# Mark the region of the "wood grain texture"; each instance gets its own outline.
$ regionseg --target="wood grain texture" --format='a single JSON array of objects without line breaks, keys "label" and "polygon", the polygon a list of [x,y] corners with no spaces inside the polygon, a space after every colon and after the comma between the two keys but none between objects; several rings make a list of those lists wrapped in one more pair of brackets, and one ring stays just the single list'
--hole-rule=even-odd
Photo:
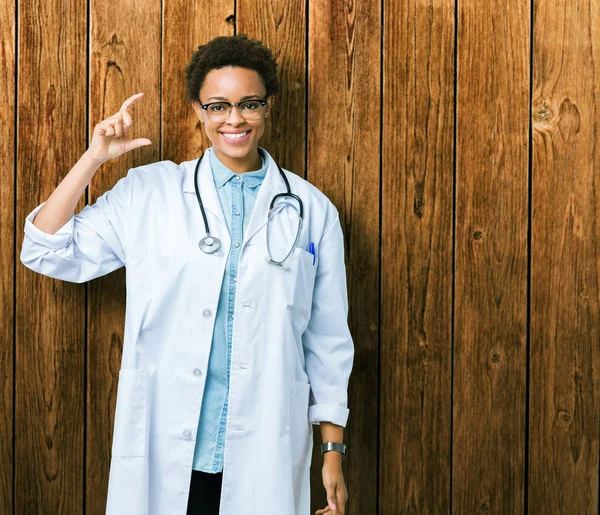
[{"label": "wood grain texture", "polygon": [[305,132],[306,127],[305,120],[306,99],[305,90],[306,8],[304,0],[291,0],[284,2],[273,0],[237,0],[236,19],[235,30],[237,34],[245,33],[250,38],[257,39],[271,49],[278,65],[278,73],[281,84],[281,93],[276,99],[266,124],[264,134],[259,144],[266,149],[280,165],[302,177],[306,177],[305,162],[306,143]]},{"label": "wood grain texture", "polygon": [[2,43],[0,57],[0,134],[4,137],[0,138],[0,243],[0,272],[0,315],[2,322],[0,326],[0,436],[0,498],[0,513],[12,513],[13,507],[13,432],[14,390],[13,386],[14,374],[13,370],[14,360],[14,273],[16,265],[19,261],[15,251],[15,173],[16,159],[15,148],[16,138],[15,127],[16,107],[15,103],[16,39],[16,20],[15,1],[9,0],[0,4],[0,39]]},{"label": "wood grain texture", "polygon": [[[343,462],[344,476],[349,495],[346,514],[376,513],[377,495],[377,410],[378,386],[377,381],[379,322],[379,266],[380,108],[380,78],[381,6],[379,1],[337,2],[318,0],[309,3],[308,82],[308,180],[326,194],[337,207],[344,233],[345,257],[349,304],[349,321],[355,348],[355,355],[349,390],[350,415],[343,437],[348,447],[348,459]],[[311,475],[312,513],[328,504],[321,472],[323,461],[319,448],[322,439],[318,425],[314,427],[314,449]]]},{"label": "wood grain texture", "polygon": [[[99,195],[112,188],[121,177],[125,176],[129,168],[159,160],[160,139],[161,17],[161,0],[147,1],[142,4],[122,0],[116,3],[96,1],[90,3],[90,38],[91,44],[89,97],[89,130],[90,138],[95,124],[117,112],[128,97],[139,92],[145,93],[142,99],[131,108],[133,124],[131,138],[146,137],[152,141],[152,145],[140,148],[105,163],[98,171],[90,183],[89,204],[94,203]],[[89,282],[88,289],[87,411],[87,429],[85,465],[86,469],[86,492],[85,513],[90,514],[105,514],[118,379],[121,362],[125,316],[125,267],[113,273]]]},{"label": "wood grain texture", "polygon": [[[600,0],[508,2],[439,0],[296,0],[120,1],[116,3],[12,0],[0,4],[0,81],[0,267],[2,274],[0,311],[0,513],[101,514],[105,511],[118,376],[121,362],[125,309],[125,268],[81,286],[32,273],[19,262],[26,214],[47,198],[85,150],[95,124],[117,111],[126,98],[142,90],[146,95],[133,109],[133,137],[148,137],[154,143],[107,163],[99,170],[75,212],[112,187],[131,167],[166,159],[179,162],[200,156],[210,143],[185,96],[185,68],[195,49],[218,35],[247,34],[271,48],[279,66],[281,90],[260,142],[281,165],[318,186],[338,208],[344,232],[350,324],[356,350],[349,392],[350,415],[344,435],[349,451],[343,467],[349,494],[346,515],[562,513],[598,514],[600,262],[599,200],[600,90],[599,58]],[[315,425],[311,477],[312,512],[325,506],[319,428]]]},{"label": "wood grain texture", "polygon": [[532,118],[533,124],[531,285],[531,407],[530,412],[529,513],[598,514],[599,362],[599,281],[600,263],[598,214],[600,210],[600,129],[600,45],[598,37],[600,26],[600,3],[590,0],[575,3],[564,0],[535,3]]},{"label": "wood grain texture", "polygon": [[185,68],[192,58],[192,54],[198,47],[218,36],[234,35],[235,20],[233,14],[235,10],[235,0],[212,0],[208,2],[177,0],[163,0],[164,16],[163,22],[162,83],[161,95],[162,115],[161,141],[162,145],[161,159],[166,159],[178,163],[200,157],[211,144],[204,131],[203,126],[186,97]]},{"label": "wood grain texture", "polygon": [[458,513],[510,514],[523,512],[524,484],[527,341],[527,278],[529,82],[530,15],[528,3],[510,0],[502,3],[485,0],[458,3],[456,194],[455,299],[452,470],[452,511]]},{"label": "wood grain texture", "polygon": [[381,348],[381,375],[379,491],[379,513],[393,515],[400,513],[437,514],[450,512],[450,488],[452,317],[452,195],[454,75],[454,5],[450,0],[396,2],[387,0],[384,4],[382,177]]},{"label": "wood grain texture", "polygon": [[[83,500],[84,414],[85,306],[85,286],[52,279],[32,272],[19,263],[16,272],[17,307],[16,311],[15,472],[14,513],[72,514],[80,512]],[[85,150],[86,72],[86,15],[86,4],[61,0],[51,3],[34,0],[21,0],[18,4],[19,31],[18,36],[18,91],[17,248],[21,249],[25,216],[36,206],[47,199]]]}]

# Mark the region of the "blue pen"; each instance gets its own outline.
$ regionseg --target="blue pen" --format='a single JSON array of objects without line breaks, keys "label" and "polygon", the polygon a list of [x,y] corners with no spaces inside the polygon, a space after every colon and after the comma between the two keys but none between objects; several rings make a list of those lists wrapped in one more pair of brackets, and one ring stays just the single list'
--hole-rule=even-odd
[{"label": "blue pen", "polygon": [[316,256],[315,251],[314,242],[311,241],[310,243],[309,250],[310,253],[313,254],[313,267],[315,264]]}]

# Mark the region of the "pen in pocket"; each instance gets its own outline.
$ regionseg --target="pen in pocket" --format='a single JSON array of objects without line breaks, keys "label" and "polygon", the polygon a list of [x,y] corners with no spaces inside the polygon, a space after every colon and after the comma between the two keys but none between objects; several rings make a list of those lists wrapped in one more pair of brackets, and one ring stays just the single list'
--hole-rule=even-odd
[{"label": "pen in pocket", "polygon": [[313,266],[315,265],[316,257],[314,242],[311,241],[309,247],[309,251],[312,255],[313,253]]}]

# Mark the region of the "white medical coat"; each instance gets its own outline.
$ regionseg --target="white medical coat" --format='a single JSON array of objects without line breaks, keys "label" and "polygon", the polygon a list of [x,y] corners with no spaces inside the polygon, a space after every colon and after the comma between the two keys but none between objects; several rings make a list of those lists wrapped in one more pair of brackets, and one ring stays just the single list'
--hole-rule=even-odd
[{"label": "white medical coat", "polygon": [[[126,311],[122,360],[119,375],[106,513],[110,515],[186,515],[195,443],[219,295],[229,249],[232,244],[241,245],[234,316],[229,396],[220,515],[310,515],[309,475],[314,425],[326,420],[345,427],[348,418],[347,389],[355,351],[347,323],[348,309],[343,237],[338,212],[329,199],[312,184],[284,169],[292,191],[304,201],[304,220],[299,240],[285,269],[266,262],[266,219],[271,198],[287,189],[274,160],[267,152],[269,164],[243,242],[231,242],[212,176],[207,152],[202,156],[198,183],[211,233],[223,242],[220,251],[206,255],[197,244],[206,234],[194,187],[195,159],[180,164],[164,161],[133,168],[96,202],[86,206],[53,235],[39,230],[32,222],[43,203],[26,217],[20,261],[33,271],[61,280],[83,283],[126,265]],[[281,260],[292,245],[297,224],[296,211],[280,198],[269,226],[272,257]],[[316,262],[307,250],[311,241],[315,242]]]}]

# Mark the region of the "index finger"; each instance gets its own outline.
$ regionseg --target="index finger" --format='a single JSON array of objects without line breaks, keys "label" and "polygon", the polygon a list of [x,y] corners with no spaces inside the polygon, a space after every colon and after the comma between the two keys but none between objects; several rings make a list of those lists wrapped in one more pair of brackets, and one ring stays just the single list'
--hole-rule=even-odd
[{"label": "index finger", "polygon": [[140,100],[144,93],[140,91],[140,93],[135,94],[125,100],[120,109],[120,111],[125,110],[126,110],[132,105],[138,101]]}]

